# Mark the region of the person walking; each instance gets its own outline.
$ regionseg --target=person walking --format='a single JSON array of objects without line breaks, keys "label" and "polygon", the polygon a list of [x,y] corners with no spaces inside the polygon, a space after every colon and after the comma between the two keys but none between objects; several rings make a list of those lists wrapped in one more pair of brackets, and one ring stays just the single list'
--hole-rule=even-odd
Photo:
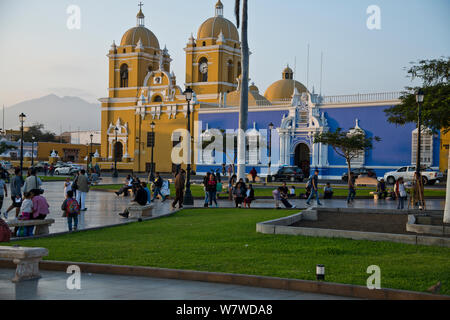
[{"label": "person walking", "polygon": [[205,193],[204,203],[204,207],[208,207],[209,201],[209,200],[208,185],[209,179],[210,181],[211,172],[207,172],[205,177],[203,179],[204,195]]},{"label": "person walking", "polygon": [[67,177],[64,183],[64,198],[67,198],[67,195],[68,191],[72,191],[72,196],[73,194],[72,187],[72,183],[69,177]]},{"label": "person walking", "polygon": [[8,192],[7,190],[6,183],[3,176],[0,175],[0,213],[3,206],[3,204],[4,198],[8,196]]},{"label": "person walking", "polygon": [[257,176],[257,172],[256,168],[253,167],[251,171],[250,170],[250,174],[252,178],[252,183],[255,183],[255,180]]},{"label": "person walking", "polygon": [[41,179],[36,176],[36,169],[32,169],[30,172],[30,174],[25,180],[25,182],[23,186],[23,193],[27,192],[27,193],[34,189],[41,189],[42,183]]},{"label": "person walking", "polygon": [[354,199],[356,195],[355,182],[355,177],[353,172],[351,172],[350,175],[348,182],[349,190],[348,194],[347,201],[348,204],[353,203]]},{"label": "person walking", "polygon": [[89,187],[90,183],[87,176],[86,177],[86,172],[83,168],[77,177],[75,182],[73,182],[77,184],[76,200],[80,206],[79,225],[79,229],[84,229],[85,225],[85,211],[87,211],[85,204],[87,194],[89,191]]},{"label": "person walking", "polygon": [[175,199],[172,204],[172,208],[175,209],[177,202],[180,210],[183,206],[184,193],[185,183],[185,172],[182,168],[179,173],[176,175],[175,182],[175,188],[176,194]]},{"label": "person walking", "polygon": [[76,199],[73,198],[73,191],[69,190],[67,193],[67,197],[66,198],[62,204],[61,208],[64,213],[64,215],[67,219],[68,227],[69,231],[75,230],[75,232],[78,228],[78,217],[80,213],[80,206]]},{"label": "person walking", "polygon": [[318,189],[318,178],[319,170],[315,170],[314,175],[311,177],[310,178],[308,184],[311,188],[311,192],[306,202],[307,205],[310,205],[310,200],[311,200],[313,196],[315,196],[317,201],[317,205],[322,205],[320,202],[319,198]]},{"label": "person walking", "polygon": [[11,179],[10,186],[11,197],[12,203],[5,213],[4,214],[5,219],[8,219],[8,214],[11,210],[15,208],[16,212],[15,218],[16,216],[17,218],[20,212],[20,208],[22,203],[22,194],[21,190],[24,183],[21,173],[21,172],[20,168],[16,168],[15,171],[15,176]]},{"label": "person walking", "polygon": [[404,204],[407,198],[407,194],[406,189],[404,184],[404,180],[401,176],[397,181],[395,185],[394,190],[398,200],[398,204],[397,209],[399,210],[403,210],[404,208]]},{"label": "person walking", "polygon": [[160,195],[163,202],[165,199],[161,192],[161,189],[163,185],[163,180],[161,176],[160,178],[160,174],[161,173],[157,172],[155,174],[154,186],[154,190],[153,197],[151,201],[153,202],[157,197],[159,195]]},{"label": "person walking", "polygon": [[213,175],[215,174],[211,174],[207,183],[206,191],[208,192],[209,204],[209,206],[212,206],[213,201],[214,202],[216,207],[218,207],[217,200],[216,201],[217,187],[217,181],[215,176]]}]

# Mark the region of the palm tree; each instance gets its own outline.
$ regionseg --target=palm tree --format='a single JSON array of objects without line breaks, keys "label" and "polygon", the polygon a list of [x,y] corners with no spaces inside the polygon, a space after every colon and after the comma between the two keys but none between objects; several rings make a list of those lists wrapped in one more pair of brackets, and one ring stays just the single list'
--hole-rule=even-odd
[{"label": "palm tree", "polygon": [[[249,67],[249,58],[248,35],[248,0],[243,0],[241,36],[242,66],[241,93],[240,105],[239,120],[238,145],[238,170],[237,174],[239,179],[241,178],[245,180],[245,174],[246,161],[245,151],[246,153],[245,133],[247,129],[248,113],[248,89]],[[235,12],[237,24],[238,30],[240,26],[240,0],[236,0],[235,5]]]}]

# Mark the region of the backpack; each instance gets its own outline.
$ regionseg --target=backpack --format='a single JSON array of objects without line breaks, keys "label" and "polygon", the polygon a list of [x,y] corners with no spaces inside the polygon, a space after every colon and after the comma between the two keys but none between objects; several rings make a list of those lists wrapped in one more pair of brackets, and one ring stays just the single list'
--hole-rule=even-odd
[{"label": "backpack", "polygon": [[307,183],[307,184],[306,188],[308,189],[312,189],[312,183],[313,175],[311,175],[308,180]]},{"label": "backpack", "polygon": [[69,217],[72,217],[80,213],[80,206],[76,200],[72,198],[73,199],[68,199],[67,203],[66,204],[66,212]]}]

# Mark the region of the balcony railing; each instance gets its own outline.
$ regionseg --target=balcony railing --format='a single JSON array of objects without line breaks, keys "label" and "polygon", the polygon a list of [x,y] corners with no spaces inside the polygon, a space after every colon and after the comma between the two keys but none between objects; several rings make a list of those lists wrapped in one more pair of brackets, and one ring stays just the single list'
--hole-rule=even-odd
[{"label": "balcony railing", "polygon": [[333,104],[354,103],[377,102],[382,101],[394,101],[399,99],[403,92],[384,92],[382,93],[375,93],[361,94],[347,95],[325,96],[319,98],[321,104]]}]

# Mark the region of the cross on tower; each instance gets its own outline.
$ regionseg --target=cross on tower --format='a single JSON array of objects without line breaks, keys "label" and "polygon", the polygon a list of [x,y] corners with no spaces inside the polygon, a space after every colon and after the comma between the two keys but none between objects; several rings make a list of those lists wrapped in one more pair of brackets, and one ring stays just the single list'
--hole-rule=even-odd
[{"label": "cross on tower", "polygon": [[141,2],[140,1],[138,5],[140,8],[140,10],[142,10],[142,6],[145,5]]}]

